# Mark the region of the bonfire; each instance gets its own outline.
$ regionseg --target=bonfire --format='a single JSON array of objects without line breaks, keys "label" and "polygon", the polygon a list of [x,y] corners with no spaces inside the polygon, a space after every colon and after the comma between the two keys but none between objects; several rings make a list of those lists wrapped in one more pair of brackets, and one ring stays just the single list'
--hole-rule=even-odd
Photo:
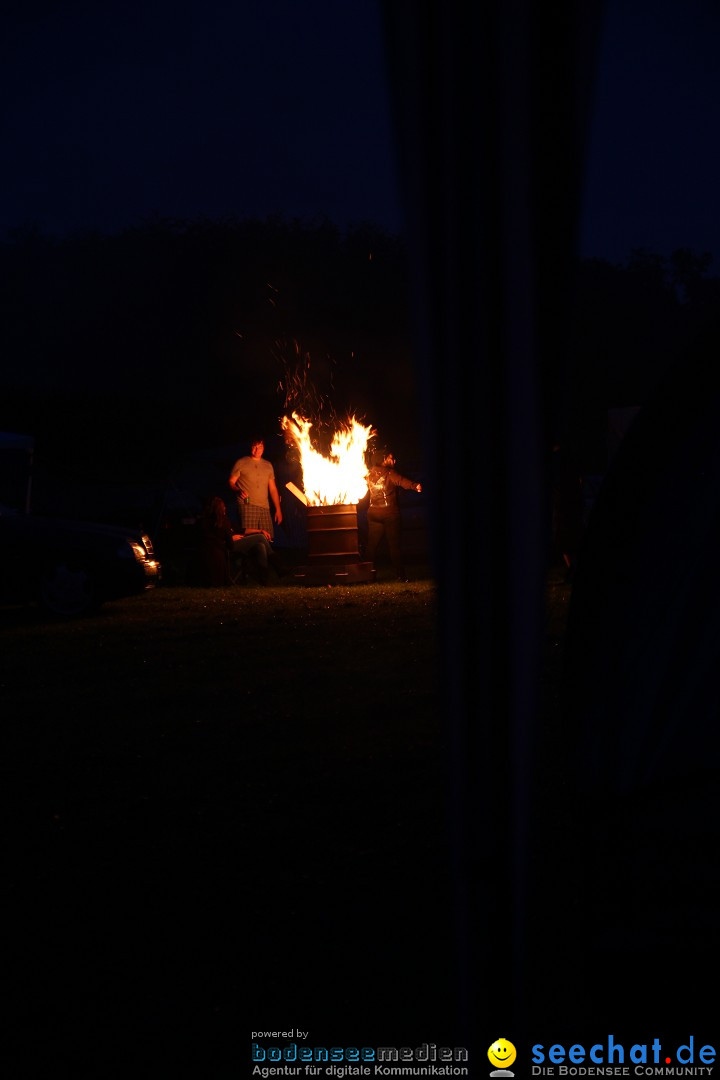
[{"label": "bonfire", "polygon": [[303,492],[293,485],[287,485],[306,505],[314,507],[357,504],[367,492],[367,469],[365,458],[368,442],[377,433],[369,426],[364,425],[352,416],[334,431],[329,453],[324,454],[314,446],[311,437],[313,422],[294,412],[291,417],[285,416],[281,422],[287,441],[296,446],[299,452],[303,478]]}]

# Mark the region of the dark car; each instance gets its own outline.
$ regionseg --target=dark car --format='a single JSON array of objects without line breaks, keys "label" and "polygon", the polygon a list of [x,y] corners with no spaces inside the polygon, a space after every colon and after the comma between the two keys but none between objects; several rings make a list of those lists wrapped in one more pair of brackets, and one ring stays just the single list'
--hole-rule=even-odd
[{"label": "dark car", "polygon": [[161,570],[159,562],[155,559],[151,540],[145,533],[129,528],[41,517],[0,506],[0,602],[9,603],[37,601],[54,614],[70,617],[88,612],[106,601],[138,594],[159,584]]}]

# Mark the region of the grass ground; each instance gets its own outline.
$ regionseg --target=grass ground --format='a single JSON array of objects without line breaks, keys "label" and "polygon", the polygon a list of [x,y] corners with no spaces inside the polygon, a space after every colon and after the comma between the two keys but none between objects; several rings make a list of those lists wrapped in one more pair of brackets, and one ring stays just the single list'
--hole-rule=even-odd
[{"label": "grass ground", "polygon": [[[7,744],[2,781],[8,800],[6,964],[14,991],[13,1027],[26,1051],[45,1046],[74,1069],[52,1075],[116,1075],[175,1075],[138,1065],[179,1050],[206,1056],[189,1074],[205,1077],[244,1076],[251,1029],[314,1028],[321,1039],[341,1030],[366,1045],[454,1037],[454,939],[446,810],[448,729],[439,701],[434,584],[428,578],[348,587],[195,590],[167,586],[73,622],[47,621],[31,608],[0,609],[3,721]],[[558,709],[563,642],[570,590],[559,571],[549,574],[531,858],[528,961],[530,1005],[548,1022],[580,999],[586,921],[576,868],[584,837],[574,809],[563,754]],[[568,984],[560,944],[574,949],[579,982]],[[221,1067],[219,1046],[232,1045]]]},{"label": "grass ground", "polygon": [[439,994],[422,973],[442,976],[442,962],[428,969],[417,948],[429,926],[449,926],[443,891],[443,723],[436,707],[435,592],[430,580],[327,588],[162,589],[107,606],[94,616],[71,622],[46,621],[34,609],[10,608],[0,612],[4,727],[10,743],[3,774],[12,820],[8,894],[14,922],[8,954],[16,974],[16,1026],[33,1045],[70,1040],[77,1051],[81,1031],[94,1033],[93,1043],[118,1046],[118,1028],[159,1045],[204,1032],[247,1038],[251,1011],[258,1024],[309,1026],[320,1018],[363,1013],[376,1024],[385,1006],[390,1028],[402,997],[405,1013],[430,1014]]}]

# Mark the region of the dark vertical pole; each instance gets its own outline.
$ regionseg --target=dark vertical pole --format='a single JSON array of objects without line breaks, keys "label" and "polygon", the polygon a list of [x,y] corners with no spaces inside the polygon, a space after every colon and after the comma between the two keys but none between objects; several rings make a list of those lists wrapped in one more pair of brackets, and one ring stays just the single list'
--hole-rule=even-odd
[{"label": "dark vertical pole", "polygon": [[575,227],[580,195],[580,168],[587,81],[595,32],[593,5],[539,5],[523,0],[468,4],[453,0],[385,0],[385,14],[412,272],[417,356],[423,404],[439,596],[444,706],[453,744],[450,766],[451,828],[455,859],[454,899],[458,929],[458,1015],[469,1040],[477,1027],[503,1035],[523,1022],[527,832],[536,690],[542,634],[548,512],[545,471],[554,397],[561,375]]}]

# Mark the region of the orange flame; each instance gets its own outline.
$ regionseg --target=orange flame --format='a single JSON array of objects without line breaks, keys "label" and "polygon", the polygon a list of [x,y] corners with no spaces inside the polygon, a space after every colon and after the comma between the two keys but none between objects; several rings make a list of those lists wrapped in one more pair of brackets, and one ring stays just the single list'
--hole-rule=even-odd
[{"label": "orange flame", "polygon": [[369,439],[376,434],[370,426],[365,426],[352,417],[334,433],[329,456],[325,456],[312,446],[310,434],[313,423],[295,412],[291,417],[283,417],[281,423],[287,439],[299,449],[304,490],[309,506],[356,504],[367,492],[367,467],[365,463],[365,453]]}]

